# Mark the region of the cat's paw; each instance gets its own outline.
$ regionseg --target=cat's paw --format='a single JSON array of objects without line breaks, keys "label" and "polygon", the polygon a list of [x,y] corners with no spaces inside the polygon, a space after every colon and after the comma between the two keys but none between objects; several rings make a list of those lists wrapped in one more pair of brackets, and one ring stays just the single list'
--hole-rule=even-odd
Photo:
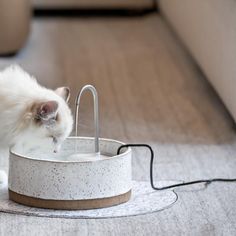
[{"label": "cat's paw", "polygon": [[6,172],[2,170],[0,170],[0,186],[4,186],[7,185],[8,179]]}]

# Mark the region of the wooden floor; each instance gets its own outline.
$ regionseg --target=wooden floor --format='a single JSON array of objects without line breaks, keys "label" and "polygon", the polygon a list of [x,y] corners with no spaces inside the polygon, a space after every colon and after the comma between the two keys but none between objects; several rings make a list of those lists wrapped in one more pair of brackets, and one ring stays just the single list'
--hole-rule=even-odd
[{"label": "wooden floor", "polygon": [[[166,179],[191,180],[198,178],[223,177],[236,177],[236,135],[233,121],[217,96],[178,40],[159,15],[152,15],[138,18],[52,19],[35,19],[32,26],[32,33],[25,48],[14,59],[0,59],[0,69],[12,63],[19,63],[26,69],[38,78],[41,83],[52,88],[62,85],[69,85],[72,90],[71,106],[73,107],[74,99],[81,86],[89,83],[95,85],[99,91],[101,119],[101,136],[122,140],[126,142],[142,142],[151,144],[156,152],[155,169],[155,180]],[[176,190],[179,196],[178,202],[169,209],[149,215],[116,219],[86,220],[50,219],[7,214],[0,213],[0,235],[115,235],[225,235],[230,236],[236,235],[236,184],[214,183],[205,188],[201,186],[190,187]],[[149,162],[148,153],[144,150],[136,151],[133,158],[133,178],[137,180],[149,180],[148,168]],[[89,96],[84,98],[81,106],[80,123],[80,135],[93,135],[91,100]]]}]

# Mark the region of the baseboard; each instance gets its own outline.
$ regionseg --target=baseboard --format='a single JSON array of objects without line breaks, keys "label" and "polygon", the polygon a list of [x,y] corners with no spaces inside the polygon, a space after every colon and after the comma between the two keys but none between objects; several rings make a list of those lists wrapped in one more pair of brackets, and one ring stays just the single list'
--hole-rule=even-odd
[{"label": "baseboard", "polygon": [[33,15],[36,17],[79,17],[83,18],[88,17],[135,17],[142,16],[155,12],[157,12],[157,8],[152,7],[148,8],[114,8],[62,8],[40,8],[38,7],[33,9]]}]

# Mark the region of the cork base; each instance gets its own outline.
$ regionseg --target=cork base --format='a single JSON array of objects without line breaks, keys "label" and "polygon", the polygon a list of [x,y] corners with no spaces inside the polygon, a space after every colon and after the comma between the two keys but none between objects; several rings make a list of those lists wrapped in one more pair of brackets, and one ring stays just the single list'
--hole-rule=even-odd
[{"label": "cork base", "polygon": [[69,210],[84,210],[102,208],[108,207],[120,204],[129,201],[129,200],[131,196],[131,190],[123,194],[112,197],[104,198],[93,199],[81,200],[50,200],[31,197],[17,193],[9,189],[8,188],[9,195],[9,199],[15,202],[25,205],[33,207],[44,208],[48,209]]}]

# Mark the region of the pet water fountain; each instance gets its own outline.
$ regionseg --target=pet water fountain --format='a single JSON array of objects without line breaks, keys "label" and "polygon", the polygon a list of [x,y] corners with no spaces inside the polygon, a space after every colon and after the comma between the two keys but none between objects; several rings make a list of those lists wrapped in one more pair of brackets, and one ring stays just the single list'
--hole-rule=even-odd
[{"label": "pet water fountain", "polygon": [[[39,146],[29,149],[24,147],[16,146],[10,150],[9,165],[9,175],[8,182],[4,185],[0,185],[0,212],[36,216],[66,218],[101,218],[124,217],[145,214],[162,210],[171,206],[176,202],[178,198],[175,192],[167,189],[171,181],[158,181],[159,188],[155,187],[153,179],[153,162],[154,154],[152,148],[146,144],[124,144],[123,142],[109,139],[99,138],[98,96],[95,88],[90,85],[86,85],[82,89],[76,99],[76,110],[75,125],[76,133],[75,137],[70,137],[65,140],[59,153],[53,153],[53,146],[50,147],[49,142],[47,148]],[[88,90],[92,93],[94,102],[94,119],[95,133],[94,137],[78,137],[78,115],[80,102],[82,94]],[[150,181],[138,181],[132,180],[131,154],[131,147],[140,147],[149,149],[151,154],[150,169]]]},{"label": "pet water fountain", "polygon": [[[41,150],[41,146],[27,151],[15,147],[10,151],[9,168],[9,183],[8,187],[10,200],[27,206],[54,209],[68,210],[79,209],[89,209],[102,208],[117,205],[126,202],[130,199],[131,195],[132,178],[131,171],[131,148],[123,148],[121,152],[117,156],[117,149],[125,143],[115,140],[99,138],[98,98],[96,89],[92,85],[87,85],[83,87],[76,100],[76,121],[75,125],[76,131],[76,136],[67,138],[63,144],[60,153],[54,154],[48,150]],[[95,137],[78,137],[78,114],[81,97],[85,90],[92,92],[94,103],[94,115]]]}]

